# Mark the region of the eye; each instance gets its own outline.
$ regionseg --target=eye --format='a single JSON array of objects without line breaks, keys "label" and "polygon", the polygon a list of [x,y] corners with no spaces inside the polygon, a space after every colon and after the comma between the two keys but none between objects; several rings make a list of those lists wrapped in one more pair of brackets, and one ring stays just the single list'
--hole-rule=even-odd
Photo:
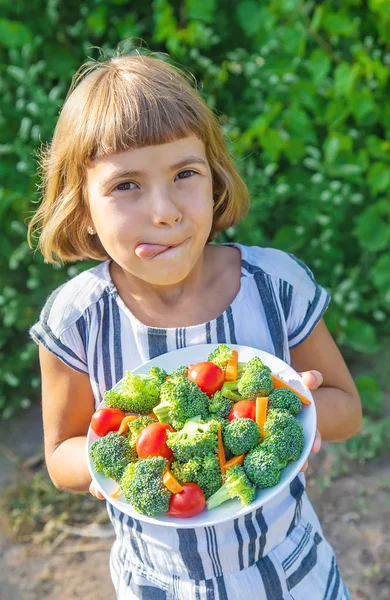
[{"label": "eye", "polygon": [[133,182],[129,181],[125,181],[118,184],[116,185],[114,189],[120,191],[125,191],[133,189],[135,189],[131,186],[135,186],[137,185]]},{"label": "eye", "polygon": [[176,177],[180,179],[186,179],[192,177],[192,175],[198,174],[195,171],[188,169],[180,172]]}]

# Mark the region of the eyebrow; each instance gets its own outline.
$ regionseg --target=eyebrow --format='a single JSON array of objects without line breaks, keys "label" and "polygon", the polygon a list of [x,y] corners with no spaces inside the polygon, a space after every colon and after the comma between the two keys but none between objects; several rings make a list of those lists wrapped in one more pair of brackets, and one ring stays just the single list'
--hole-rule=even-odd
[{"label": "eyebrow", "polygon": [[[112,181],[126,177],[138,177],[146,174],[142,171],[129,169],[119,169],[114,171],[109,175],[107,179],[102,180],[101,185],[104,186],[109,185]],[[169,167],[171,171],[179,169],[190,164],[198,164],[202,166],[207,168],[208,164],[205,160],[199,157],[195,156],[185,156],[177,162]]]}]

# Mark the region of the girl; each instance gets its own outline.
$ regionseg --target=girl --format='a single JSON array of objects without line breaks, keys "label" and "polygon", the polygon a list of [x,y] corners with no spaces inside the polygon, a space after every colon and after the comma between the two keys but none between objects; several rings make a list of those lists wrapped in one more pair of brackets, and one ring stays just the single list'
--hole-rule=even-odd
[{"label": "girl", "polygon": [[[209,244],[215,233],[236,224],[248,210],[248,193],[228,154],[214,115],[180,71],[157,58],[135,55],[85,65],[77,75],[63,107],[51,144],[42,155],[44,199],[29,228],[40,230],[39,247],[47,262],[76,261],[91,258],[102,262],[72,279],[51,294],[30,334],[40,347],[46,465],[57,488],[100,496],[90,479],[85,458],[86,434],[92,413],[101,401],[104,390],[112,387],[127,370],[163,353],[192,344],[222,342],[252,346],[271,352],[305,374],[307,384],[314,390],[320,433],[325,440],[343,440],[355,434],[362,424],[359,396],[345,364],[322,319],[329,300],[326,290],[317,285],[310,270],[295,257],[275,249],[244,246],[240,244]],[[111,552],[110,569],[118,599],[199,599],[336,600],[350,597],[340,577],[333,550],[325,540],[317,518],[305,492],[305,479],[302,473],[279,496],[261,508],[228,523],[197,529],[173,529],[130,518],[106,504],[117,536]]]}]

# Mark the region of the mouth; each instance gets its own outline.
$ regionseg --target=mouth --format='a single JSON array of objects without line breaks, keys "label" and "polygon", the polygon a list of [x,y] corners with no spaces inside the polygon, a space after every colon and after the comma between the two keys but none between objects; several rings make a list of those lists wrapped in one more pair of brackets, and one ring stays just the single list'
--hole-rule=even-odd
[{"label": "mouth", "polygon": [[148,258],[150,259],[167,252],[167,251],[172,250],[184,244],[188,240],[185,240],[176,244],[169,245],[169,246],[165,245],[146,243],[142,243],[137,246],[135,250],[136,255],[140,258]]}]

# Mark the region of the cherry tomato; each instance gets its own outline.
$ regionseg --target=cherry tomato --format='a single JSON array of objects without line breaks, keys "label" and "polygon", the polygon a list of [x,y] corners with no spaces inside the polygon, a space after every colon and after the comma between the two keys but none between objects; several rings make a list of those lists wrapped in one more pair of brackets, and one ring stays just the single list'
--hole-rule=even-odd
[{"label": "cherry tomato", "polygon": [[136,442],[136,448],[139,458],[146,458],[150,456],[161,456],[169,460],[172,458],[173,454],[172,450],[166,445],[167,437],[167,430],[174,431],[171,425],[164,423],[157,422],[150,424],[141,431],[138,436]]},{"label": "cherry tomato", "polygon": [[224,373],[220,367],[209,361],[205,361],[188,366],[187,378],[196,383],[200,389],[210,397],[217,391],[221,389],[225,380]]},{"label": "cherry tomato", "polygon": [[126,415],[126,413],[118,409],[112,408],[103,408],[96,411],[92,416],[91,423],[91,427],[94,432],[99,436],[104,436],[112,431],[117,431],[119,428],[122,420]]},{"label": "cherry tomato", "polygon": [[182,486],[183,490],[180,492],[172,494],[170,500],[169,509],[167,512],[168,515],[178,517],[192,517],[197,515],[205,508],[206,504],[204,493],[198,485],[194,483],[184,483]]},{"label": "cherry tomato", "polygon": [[232,408],[229,414],[228,419],[230,421],[237,418],[249,418],[255,420],[256,418],[256,405],[255,401],[247,400],[243,400],[235,403]]}]

